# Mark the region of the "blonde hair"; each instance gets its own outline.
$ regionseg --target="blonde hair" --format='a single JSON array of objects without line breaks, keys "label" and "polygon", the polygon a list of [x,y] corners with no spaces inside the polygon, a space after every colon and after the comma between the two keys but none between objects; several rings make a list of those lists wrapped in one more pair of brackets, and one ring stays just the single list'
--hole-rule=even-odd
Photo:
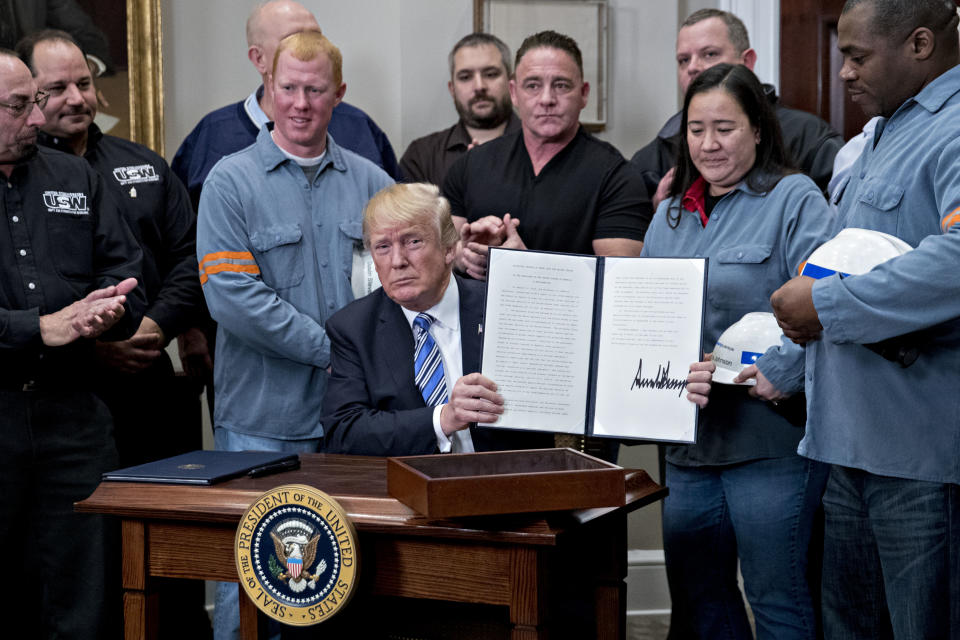
[{"label": "blonde hair", "polygon": [[277,63],[282,52],[289,51],[294,58],[304,62],[313,60],[321,54],[326,56],[331,64],[334,84],[338,86],[342,83],[342,56],[340,50],[327,38],[317,31],[306,31],[293,34],[281,40],[274,57],[272,68],[272,73],[276,76]]},{"label": "blonde hair", "polygon": [[455,245],[459,240],[459,234],[452,221],[450,205],[446,198],[442,197],[437,186],[429,183],[398,183],[382,189],[369,200],[363,212],[363,238],[365,246],[370,249],[370,235],[375,228],[391,225],[403,224],[428,227],[436,230],[441,247],[445,250]]}]

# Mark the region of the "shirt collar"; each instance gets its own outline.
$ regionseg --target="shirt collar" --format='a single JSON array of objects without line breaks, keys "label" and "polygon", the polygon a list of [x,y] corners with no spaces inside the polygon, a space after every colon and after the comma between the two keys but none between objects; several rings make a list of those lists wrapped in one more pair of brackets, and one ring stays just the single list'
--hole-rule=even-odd
[{"label": "shirt collar", "polygon": [[681,203],[682,208],[690,212],[698,213],[703,226],[705,227],[709,221],[705,211],[705,195],[707,184],[704,178],[700,176],[692,183],[682,198]]},{"label": "shirt collar", "polygon": [[[439,303],[423,312],[433,317],[436,324],[450,331],[458,332],[460,329],[459,292],[455,277],[451,273],[444,295]],[[401,306],[404,315],[412,330],[414,321],[420,312],[410,310]]]},{"label": "shirt collar", "polygon": [[269,122],[270,120],[260,106],[259,101],[264,92],[264,88],[262,84],[246,98],[243,104],[245,112],[255,126],[259,129]]},{"label": "shirt collar", "polygon": [[[691,185],[681,199],[681,207],[690,212],[698,213],[702,223],[706,226],[708,219],[705,213],[705,196],[707,187],[707,183],[701,175]],[[764,196],[763,192],[756,191],[748,185],[746,179],[740,181],[737,185],[723,196],[724,197],[734,192],[739,191],[755,196]]]},{"label": "shirt collar", "polygon": [[930,112],[938,112],[949,99],[960,91],[960,64],[942,74],[929,83],[915,96],[906,102],[898,111],[912,101],[917,103]]},{"label": "shirt collar", "polygon": [[[68,139],[53,136],[41,130],[37,131],[39,143],[63,152],[73,155],[74,152]],[[88,128],[88,135],[85,155],[89,155],[97,146],[104,135],[100,129],[94,122]]]},{"label": "shirt collar", "polygon": [[[274,124],[269,122],[262,127],[257,139],[257,143],[261,151],[264,169],[268,171],[274,170],[285,162],[295,162],[288,158],[274,141],[271,134]],[[334,169],[342,172],[347,170],[342,151],[328,131],[325,152],[320,164],[317,175],[323,172],[328,164],[332,164]]]},{"label": "shirt collar", "polygon": [[[472,143],[472,139],[462,119],[460,119],[447,140],[446,149],[451,150],[468,147]],[[521,130],[521,124],[519,119],[513,111],[511,110],[505,129],[502,135],[507,135],[515,132]]]}]

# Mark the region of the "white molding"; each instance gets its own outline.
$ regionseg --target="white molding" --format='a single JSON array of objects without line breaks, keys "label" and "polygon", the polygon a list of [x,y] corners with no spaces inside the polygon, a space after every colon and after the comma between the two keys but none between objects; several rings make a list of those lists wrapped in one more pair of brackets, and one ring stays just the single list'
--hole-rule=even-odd
[{"label": "white molding", "polygon": [[743,21],[750,37],[752,47],[758,54],[757,62],[754,70],[761,81],[775,85],[779,94],[780,4],[779,0],[718,0],[718,8],[733,13]]},{"label": "white molding", "polygon": [[630,549],[628,553],[627,594],[627,616],[665,615],[670,613],[670,600],[664,561],[664,553],[662,549],[648,550]]}]

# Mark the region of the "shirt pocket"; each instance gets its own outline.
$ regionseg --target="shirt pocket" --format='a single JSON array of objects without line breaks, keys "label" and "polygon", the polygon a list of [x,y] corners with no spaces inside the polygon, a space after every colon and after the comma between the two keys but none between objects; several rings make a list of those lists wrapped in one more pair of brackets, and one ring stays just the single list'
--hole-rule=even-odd
[{"label": "shirt pocket", "polygon": [[301,227],[296,224],[266,226],[251,233],[250,242],[257,253],[256,260],[261,270],[261,276],[264,282],[275,289],[289,288],[300,284],[304,277],[303,239]]},{"label": "shirt pocket", "polygon": [[47,217],[47,226],[52,246],[59,249],[51,251],[54,265],[58,273],[66,279],[89,282],[94,273],[93,261],[94,257],[93,223],[89,215],[79,216],[52,214]]},{"label": "shirt pocket", "polygon": [[360,222],[343,222],[339,223],[338,244],[339,255],[336,258],[339,262],[348,282],[351,280],[355,253],[362,254],[364,250],[363,244],[362,225]]},{"label": "shirt pocket", "polygon": [[900,208],[903,200],[904,190],[901,186],[872,178],[864,181],[858,188],[856,214],[850,218],[848,226],[856,226],[872,229],[893,235],[897,235]]},{"label": "shirt pocket", "polygon": [[[751,244],[724,248],[710,258],[708,279],[710,305],[716,309],[727,310],[735,310],[741,312],[769,310],[769,303],[771,270],[777,268],[770,259],[774,246],[767,244]],[[739,315],[733,321],[739,320]]]}]

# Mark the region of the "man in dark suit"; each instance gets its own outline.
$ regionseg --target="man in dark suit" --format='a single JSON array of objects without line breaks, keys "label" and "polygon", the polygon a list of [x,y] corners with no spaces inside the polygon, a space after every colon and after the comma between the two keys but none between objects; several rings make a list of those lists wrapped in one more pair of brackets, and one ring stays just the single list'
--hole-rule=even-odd
[{"label": "man in dark suit", "polygon": [[552,446],[551,437],[472,427],[472,423],[492,423],[503,411],[503,401],[494,382],[478,373],[485,285],[451,275],[459,237],[450,215],[450,205],[433,184],[396,184],[378,193],[365,207],[363,223],[364,244],[369,248],[383,288],[346,306],[327,321],[326,332],[331,341],[331,373],[323,406],[324,451],[365,455],[406,455]]}]

